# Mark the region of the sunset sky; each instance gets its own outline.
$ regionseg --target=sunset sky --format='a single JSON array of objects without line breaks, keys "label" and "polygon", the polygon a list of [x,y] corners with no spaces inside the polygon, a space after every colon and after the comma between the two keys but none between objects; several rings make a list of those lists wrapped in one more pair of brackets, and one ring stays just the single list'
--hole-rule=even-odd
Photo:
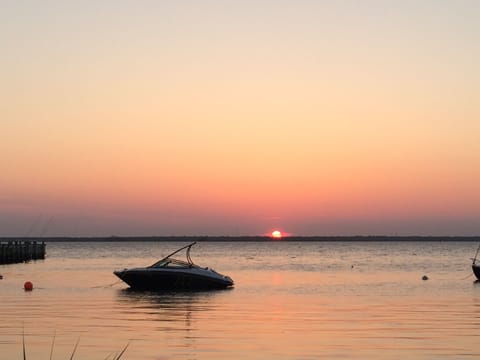
[{"label": "sunset sky", "polygon": [[243,0],[239,1],[116,1],[7,1],[0,1],[0,236],[219,235],[262,235],[275,229],[295,235],[480,235],[480,0],[324,1]]}]

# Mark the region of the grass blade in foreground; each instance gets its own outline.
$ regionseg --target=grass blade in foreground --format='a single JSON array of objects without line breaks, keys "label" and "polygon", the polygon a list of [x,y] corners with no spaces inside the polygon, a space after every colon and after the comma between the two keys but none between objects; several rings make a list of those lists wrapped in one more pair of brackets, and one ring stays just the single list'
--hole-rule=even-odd
[{"label": "grass blade in foreground", "polygon": [[23,351],[23,359],[26,360],[26,356],[25,341],[24,327],[23,325],[22,335]]},{"label": "grass blade in foreground", "polygon": [[125,347],[120,353],[114,360],[119,360],[122,356],[128,347],[129,345],[129,343],[127,343],[127,345]]},{"label": "grass blade in foreground", "polygon": [[74,355],[78,346],[80,339],[80,337],[79,337],[76,343],[71,356],[70,359],[71,360],[73,360]]},{"label": "grass blade in foreground", "polygon": [[54,332],[54,336],[52,342],[50,356],[49,360],[52,360],[53,351],[55,342],[56,334],[56,329]]}]

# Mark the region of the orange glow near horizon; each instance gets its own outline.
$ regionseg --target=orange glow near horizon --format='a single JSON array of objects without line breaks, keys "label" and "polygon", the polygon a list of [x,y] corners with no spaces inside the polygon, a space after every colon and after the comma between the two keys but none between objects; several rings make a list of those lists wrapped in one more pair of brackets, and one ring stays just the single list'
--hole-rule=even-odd
[{"label": "orange glow near horizon", "polygon": [[272,238],[277,239],[281,239],[283,235],[282,234],[280,231],[276,230],[271,233]]}]

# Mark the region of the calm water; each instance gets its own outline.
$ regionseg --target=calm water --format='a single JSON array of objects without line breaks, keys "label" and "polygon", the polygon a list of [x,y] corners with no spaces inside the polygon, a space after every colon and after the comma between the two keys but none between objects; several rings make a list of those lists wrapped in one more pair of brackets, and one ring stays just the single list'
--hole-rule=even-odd
[{"label": "calm water", "polygon": [[[198,265],[209,266],[232,277],[236,284],[235,289],[209,292],[155,294],[132,292],[112,274],[113,269],[149,265],[184,243],[48,243],[46,260],[32,263],[0,266],[0,273],[5,277],[0,282],[0,359],[22,359],[22,334],[24,330],[28,359],[49,359],[52,340],[56,333],[53,359],[69,359],[76,341],[81,339],[74,359],[103,359],[130,343],[124,358],[132,360],[196,359],[475,359],[480,357],[480,284],[476,284],[471,274],[469,258],[475,254],[477,244],[472,242],[343,242],[198,243],[192,250],[192,258]],[[31,280],[36,288],[31,292],[23,292],[23,282]],[[429,276],[429,281],[422,281],[423,274]]]}]

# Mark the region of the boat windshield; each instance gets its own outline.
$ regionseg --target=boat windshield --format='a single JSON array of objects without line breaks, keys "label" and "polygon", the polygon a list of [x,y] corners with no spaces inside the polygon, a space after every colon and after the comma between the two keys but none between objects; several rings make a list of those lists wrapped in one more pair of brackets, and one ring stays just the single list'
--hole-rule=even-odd
[{"label": "boat windshield", "polygon": [[[190,250],[192,246],[196,244],[196,242],[186,246],[179,249],[148,267],[151,267],[149,268],[180,267],[192,267],[196,266],[191,259],[190,254]],[[170,257],[185,249],[186,249],[186,255],[187,261],[180,260],[172,258]]]},{"label": "boat windshield", "polygon": [[167,259],[163,259],[157,262],[150,266],[148,267],[153,268],[177,267],[181,268],[197,266],[192,263],[193,264],[191,264],[187,262],[171,258]]}]

